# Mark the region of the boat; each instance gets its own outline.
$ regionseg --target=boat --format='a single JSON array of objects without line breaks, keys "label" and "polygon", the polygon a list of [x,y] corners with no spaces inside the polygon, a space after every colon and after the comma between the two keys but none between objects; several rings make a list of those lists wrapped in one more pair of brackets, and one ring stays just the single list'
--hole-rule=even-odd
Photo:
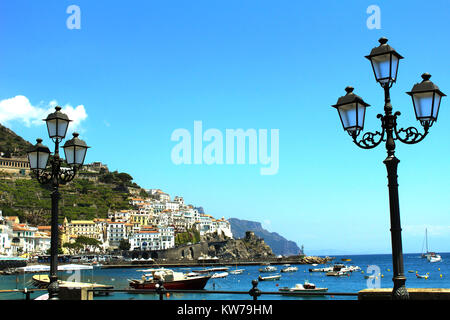
[{"label": "boat", "polygon": [[259,275],[258,280],[261,281],[273,281],[278,280],[282,277],[281,276],[280,274],[276,275],[268,276],[263,276]]},{"label": "boat", "polygon": [[431,253],[427,258],[428,261],[432,263],[437,262],[443,261],[442,260],[441,256],[435,253]]},{"label": "boat", "polygon": [[365,275],[364,278],[367,279],[373,279],[377,277],[374,275]]},{"label": "boat", "polygon": [[328,290],[328,288],[317,288],[313,283],[309,283],[306,279],[304,283],[305,284],[297,284],[292,288],[287,287],[283,287],[279,289],[279,292],[288,293],[294,293],[295,295],[299,295],[299,293],[306,293],[308,292],[321,293],[325,294]]},{"label": "boat", "polygon": [[352,260],[348,258],[344,258],[342,259],[341,260],[341,261],[346,262],[348,262]]},{"label": "boat", "polygon": [[284,273],[290,272],[294,272],[298,271],[298,267],[288,267],[281,269],[281,272]]},{"label": "boat", "polygon": [[426,259],[430,262],[437,262],[442,261],[442,257],[434,252],[429,251],[428,244],[427,228],[425,231],[425,238],[424,240],[426,248],[426,252],[424,254],[423,247],[422,248],[422,252],[421,257],[424,258],[428,258]]},{"label": "boat", "polygon": [[[46,265],[32,265],[30,266],[16,268],[16,271],[20,273],[35,273],[46,272],[50,271],[50,266]],[[57,270],[60,271],[76,271],[87,270],[91,270],[95,267],[92,266],[80,264],[68,264],[64,265],[58,265]]]},{"label": "boat", "polygon": [[419,275],[417,272],[416,275],[417,278],[421,278],[428,279],[429,275],[428,273],[424,275]]},{"label": "boat", "polygon": [[351,274],[347,271],[330,271],[326,273],[326,276],[348,276]]},{"label": "boat", "polygon": [[[111,289],[115,288],[111,285],[106,285],[95,283],[91,283],[75,282],[58,280],[59,287],[69,288],[89,288],[94,289],[94,296],[98,296],[104,294],[109,294],[109,292],[100,291],[102,289]],[[45,289],[49,286],[50,282],[49,276],[46,274],[40,274],[32,276],[32,281],[33,285],[40,289]]]},{"label": "boat", "polygon": [[210,268],[198,270],[192,270],[192,272],[199,273],[211,273],[218,272],[227,271],[230,269],[227,267],[213,267],[215,268]]},{"label": "boat", "polygon": [[241,274],[246,270],[244,269],[235,269],[237,270],[233,270],[228,273],[235,275]]},{"label": "boat", "polygon": [[199,273],[191,272],[187,273],[185,273],[185,276],[190,277],[196,277],[200,275]]},{"label": "boat", "polygon": [[313,269],[309,269],[309,272],[326,272],[333,271],[333,267],[328,267],[324,268],[319,268]]},{"label": "boat", "polygon": [[277,271],[277,268],[273,266],[269,266],[271,265],[264,267],[265,268],[261,268],[260,267],[259,272],[266,273],[273,272]]},{"label": "boat", "polygon": [[169,289],[202,290],[208,281],[212,277],[209,275],[187,276],[181,272],[176,272],[170,269],[152,269],[151,272],[152,277],[147,277],[144,274],[140,280],[134,279],[129,280],[130,287],[136,289],[142,290],[148,289],[152,290],[156,289],[156,284],[158,284],[160,279],[161,281],[162,279],[164,288]]},{"label": "boat", "polygon": [[230,274],[227,272],[222,272],[220,273],[215,273],[210,277],[213,279],[220,278],[224,278],[228,276]]}]

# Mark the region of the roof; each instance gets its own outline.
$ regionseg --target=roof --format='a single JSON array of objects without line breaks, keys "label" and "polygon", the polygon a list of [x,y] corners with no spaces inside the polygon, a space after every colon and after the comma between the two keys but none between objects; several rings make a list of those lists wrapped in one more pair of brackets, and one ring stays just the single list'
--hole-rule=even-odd
[{"label": "roof", "polygon": [[92,220],[73,220],[69,223],[72,224],[94,224],[94,221]]}]

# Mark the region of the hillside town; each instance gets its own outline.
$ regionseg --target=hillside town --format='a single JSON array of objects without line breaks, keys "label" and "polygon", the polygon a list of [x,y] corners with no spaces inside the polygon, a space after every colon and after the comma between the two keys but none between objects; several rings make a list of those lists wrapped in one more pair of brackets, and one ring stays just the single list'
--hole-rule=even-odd
[{"label": "hillside town", "polygon": [[[131,209],[127,210],[109,211],[106,218],[97,218],[90,220],[76,220],[68,221],[67,217],[59,227],[59,231],[62,251],[66,254],[70,253],[71,245],[81,237],[96,240],[96,246],[92,246],[87,250],[106,252],[125,248],[131,250],[151,251],[164,250],[175,247],[176,243],[176,236],[190,231],[195,231],[202,237],[208,234],[217,234],[229,238],[233,237],[229,221],[222,217],[217,219],[210,215],[204,213],[202,209],[186,203],[182,196],[176,196],[172,199],[170,195],[159,189],[144,189],[146,197],[133,195],[128,198]],[[50,238],[51,230],[50,226],[42,225],[35,226],[19,220],[18,216],[3,216],[0,210],[0,254],[10,256],[46,254],[50,247]],[[95,172],[107,166],[97,163],[86,165],[88,172]],[[80,178],[91,178],[88,173]],[[9,169],[19,169],[13,167],[8,163]]]}]

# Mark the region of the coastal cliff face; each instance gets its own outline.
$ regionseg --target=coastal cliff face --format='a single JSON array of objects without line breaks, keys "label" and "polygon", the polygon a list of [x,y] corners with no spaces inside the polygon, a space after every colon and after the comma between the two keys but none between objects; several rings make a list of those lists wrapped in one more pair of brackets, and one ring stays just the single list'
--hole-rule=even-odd
[{"label": "coastal cliff face", "polygon": [[224,241],[218,241],[214,238],[208,240],[208,256],[216,256],[221,259],[230,260],[253,259],[257,259],[275,256],[270,247],[264,241],[264,240],[258,237],[252,232],[247,232],[245,237],[241,239],[228,239]]},{"label": "coastal cliff face", "polygon": [[[246,236],[242,239],[233,239],[227,238],[222,235],[206,235],[202,237],[202,241],[198,243],[190,245],[184,245],[169,249],[152,252],[149,256],[155,259],[164,259],[168,261],[184,261],[188,262],[195,261],[199,258],[206,255],[212,257],[216,257],[222,260],[251,260],[269,258],[276,258],[270,247],[262,239],[258,237],[252,232],[248,232]],[[126,255],[136,258],[142,256],[136,252],[130,252]]]},{"label": "coastal cliff face", "polygon": [[245,231],[253,231],[256,236],[263,238],[266,244],[270,246],[274,254],[279,255],[287,255],[285,256],[302,254],[301,250],[294,241],[287,240],[276,232],[270,232],[262,227],[261,223],[253,221],[243,220],[235,218],[229,218],[231,229],[234,238],[241,238],[245,237]]}]

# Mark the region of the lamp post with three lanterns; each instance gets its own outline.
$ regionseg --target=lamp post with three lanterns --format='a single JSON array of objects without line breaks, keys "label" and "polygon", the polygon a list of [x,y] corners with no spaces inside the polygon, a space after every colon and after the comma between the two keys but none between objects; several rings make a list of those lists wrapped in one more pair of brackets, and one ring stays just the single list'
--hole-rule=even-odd
[{"label": "lamp post with three lanterns", "polygon": [[412,97],[416,118],[425,130],[421,133],[416,127],[397,128],[397,117],[401,115],[399,111],[393,112],[390,96],[390,89],[397,79],[399,62],[403,57],[387,44],[388,39],[380,38],[378,47],[373,48],[370,54],[366,58],[370,60],[376,80],[384,90],[384,114],[378,114],[377,118],[381,119],[381,131],[371,132],[366,132],[358,139],[364,127],[365,109],[370,106],[360,97],[353,93],[353,87],[346,87],[346,95],[339,98],[336,104],[332,106],[337,109],[342,125],[357,146],[364,149],[372,149],[385,142],[388,157],[383,161],[386,166],[388,175],[392,254],[393,264],[393,288],[392,299],[409,299],[409,295],[405,285],[406,279],[404,273],[399,203],[397,173],[397,167],[400,160],[395,155],[395,140],[408,144],[415,144],[422,141],[428,134],[430,128],[437,119],[441,100],[445,95],[430,79],[431,75],[427,73],[422,74],[422,82],[415,84],[410,92],[406,93]]},{"label": "lamp post with three lanterns", "polygon": [[[73,133],[73,138],[65,142],[63,147],[68,167],[64,166],[64,162],[59,155],[59,144],[65,138],[70,120],[67,115],[61,112],[61,107],[57,106],[54,112],[48,115],[44,121],[46,121],[49,136],[55,144],[54,155],[50,158],[51,153],[48,147],[42,144],[42,139],[37,139],[37,144],[32,147],[28,152],[28,158],[31,169],[34,175],[41,184],[49,185],[51,189],[51,233],[50,262],[50,273],[48,290],[49,292],[49,299],[53,300],[58,299],[58,290],[59,292],[57,277],[58,253],[58,203],[60,198],[59,187],[73,180],[76,175],[78,170],[82,167],[88,147],[84,141],[78,138],[78,133]],[[46,166],[49,161],[50,163],[49,167]]]}]

